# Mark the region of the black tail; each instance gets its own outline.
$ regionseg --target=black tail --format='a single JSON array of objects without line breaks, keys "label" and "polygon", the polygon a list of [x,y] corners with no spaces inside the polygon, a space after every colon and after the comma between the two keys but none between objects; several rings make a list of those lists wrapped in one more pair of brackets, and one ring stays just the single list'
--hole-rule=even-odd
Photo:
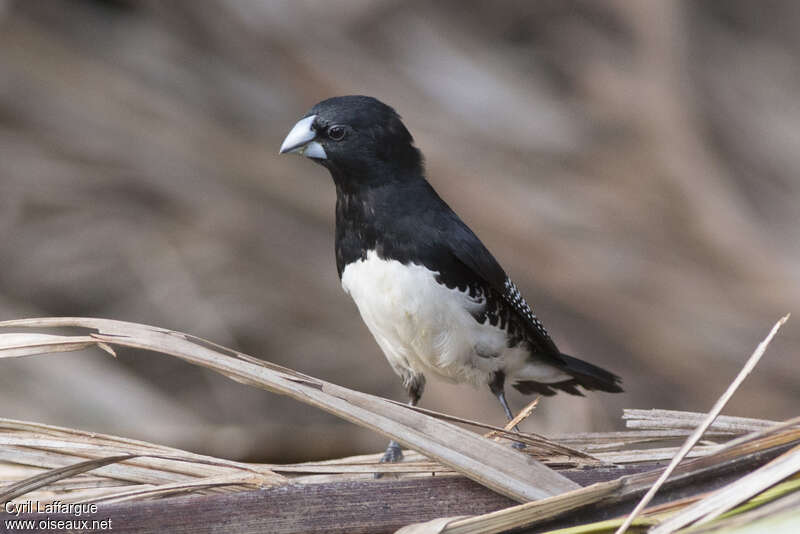
[{"label": "black tail", "polygon": [[578,385],[589,391],[594,390],[615,393],[623,392],[620,377],[606,370],[584,361],[562,353],[561,358],[564,363],[562,370],[571,375],[573,378],[562,382],[552,383],[545,383],[530,381],[524,381],[513,384],[514,388],[525,394],[537,393],[546,396],[554,395],[560,390],[575,395],[583,396],[582,392],[577,389]]}]

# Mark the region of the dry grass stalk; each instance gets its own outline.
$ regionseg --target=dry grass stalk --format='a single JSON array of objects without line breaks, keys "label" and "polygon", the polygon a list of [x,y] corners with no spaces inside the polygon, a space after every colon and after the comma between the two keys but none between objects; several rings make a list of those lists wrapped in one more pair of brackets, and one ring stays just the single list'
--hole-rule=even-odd
[{"label": "dry grass stalk", "polygon": [[[489,434],[502,437],[523,443],[528,447],[524,452],[538,458],[546,458],[555,455],[562,455],[562,460],[572,461],[576,464],[583,463],[604,463],[585,451],[574,448],[537,434],[516,432],[504,427],[500,427],[424,408],[390,400],[390,402],[427,415],[446,421],[464,424],[474,427],[490,430],[484,437],[489,437]],[[536,406],[536,397],[534,401],[524,408],[517,417],[521,415],[528,416]],[[530,408],[531,412],[526,411]]]},{"label": "dry grass stalk", "polygon": [[57,469],[53,469],[48,471],[2,488],[0,492],[0,501],[5,502],[10,501],[29,492],[57,481],[66,478],[113,463],[129,459],[133,456],[131,455],[121,455],[86,461]]},{"label": "dry grass stalk", "polygon": [[[538,405],[541,398],[540,394],[524,407],[512,420],[507,423],[503,429],[507,432],[510,432],[519,424],[530,416]],[[484,437],[491,438],[496,438],[500,436],[497,431],[494,430],[484,435]]]},{"label": "dry grass stalk", "polygon": [[[492,534],[515,528],[528,527],[591,504],[616,501],[645,491],[652,486],[663,470],[649,472],[627,476],[612,481],[600,483],[569,493],[535,502],[518,505],[487,514],[465,518],[454,518],[439,530],[419,531],[428,534]],[[780,430],[768,429],[752,433],[744,440],[722,446],[711,454],[681,464],[675,471],[673,479],[690,480],[694,477],[706,476],[711,468],[728,469],[739,459],[758,452],[789,444],[800,444],[800,428],[796,428],[800,422],[796,421],[789,426],[782,424]],[[634,524],[655,525],[656,521],[648,517],[644,522],[637,518]],[[663,507],[654,507],[654,513],[663,511]],[[621,521],[613,524],[612,529],[618,526]]]},{"label": "dry grass stalk", "polygon": [[[175,457],[135,458],[94,470],[93,476],[81,475],[54,482],[27,497],[44,501],[56,499],[66,502],[116,502],[135,499],[150,499],[168,495],[230,491],[279,483],[284,479],[268,480],[263,474],[280,472],[292,477],[291,481],[309,484],[354,479],[373,481],[371,473],[378,469],[412,476],[453,473],[413,452],[408,455],[409,462],[390,466],[379,464],[379,455],[368,455],[317,462],[283,465],[247,464],[209,458],[144,442],[31,423],[0,419],[0,438],[15,436],[13,452],[7,447],[0,450],[16,453],[5,458],[12,461],[39,463],[39,456],[32,458],[24,450],[50,455],[50,463],[55,456],[68,465],[76,463],[76,453],[104,458],[112,452],[125,451],[133,453],[171,454]],[[511,509],[512,516],[481,517],[461,528],[485,529],[494,520],[500,525],[512,524],[506,521],[528,520],[534,511],[541,520],[571,504],[591,501],[599,497],[608,499],[646,489],[656,477],[653,473],[646,473],[585,490],[579,501],[572,495],[566,495],[561,503],[534,503],[536,507]],[[800,430],[789,424],[780,424],[778,430],[769,429],[750,435],[744,440],[722,446],[714,454],[682,466],[682,477],[704,472],[715,464],[729,462],[742,455],[800,441]],[[9,469],[0,463],[0,480],[17,480],[43,473],[40,467],[20,466]],[[658,507],[648,511],[649,517],[636,524],[653,524],[653,514],[673,510],[687,503],[671,504],[672,508]],[[625,455],[637,451],[620,451]],[[127,465],[137,461],[140,465]]]},{"label": "dry grass stalk", "polygon": [[[785,514],[789,512],[794,518],[794,528],[785,524],[782,529],[780,525],[771,525],[770,530],[777,532],[797,532],[797,511],[800,507],[800,491],[794,491],[793,493],[785,494],[752,510],[741,512],[700,527],[691,527],[689,531],[692,534],[702,534],[708,532],[724,532],[728,529],[733,530],[741,527],[750,526],[753,522],[774,517],[779,514]],[[749,532],[754,532],[755,528],[751,528]]]},{"label": "dry grass stalk", "polygon": [[[661,430],[665,429],[684,430],[695,430],[708,415],[704,413],[698,413],[656,409],[645,410],[639,409],[625,409],[622,417],[628,428],[646,430]],[[777,421],[720,415],[713,421],[706,433],[706,436],[713,432],[720,434],[743,434],[768,428],[778,423]]]},{"label": "dry grass stalk", "polygon": [[[379,454],[291,465],[248,464],[217,459],[144,442],[33,423],[0,418],[0,479],[11,482],[0,490],[0,499],[25,495],[68,502],[119,502],[183,494],[229,491],[284,483],[288,480],[308,484],[350,478],[369,480],[375,471],[391,472],[403,476],[424,476],[453,474],[452,466],[433,461],[416,452],[409,452],[406,462],[396,465],[379,464]],[[162,351],[219,371],[234,379],[290,395],[364,425],[397,432],[422,421],[434,431],[447,424],[393,402],[372,398],[178,333],[111,321],[78,319],[52,320],[24,321],[25,326],[60,326],[67,324],[98,328],[99,332],[88,336],[46,336],[34,333],[29,346],[23,334],[0,334],[0,357],[30,355],[42,352],[102,344],[133,346]],[[688,422],[696,422],[703,414],[662,411],[626,410],[626,416],[638,430],[564,436],[559,439],[567,445],[535,435],[523,434],[433,412],[434,417],[491,429],[499,435],[533,443],[540,458],[553,463],[599,461],[618,463],[652,461],[674,456],[676,447],[632,449],[635,445],[686,438]],[[403,532],[445,532],[458,533],[497,532],[541,522],[592,503],[615,502],[653,487],[658,471],[629,476],[480,516],[442,519]],[[673,480],[704,476],[711,469],[728,468],[747,455],[800,442],[800,417],[783,423],[727,417],[710,424],[710,435],[732,441],[693,448],[696,459],[677,466]],[[722,491],[647,509],[645,517],[634,520],[636,525],[653,525],[680,510],[689,521],[702,517],[709,519],[761,491],[765,487],[800,470],[800,448],[796,449]],[[510,453],[508,448],[464,431],[466,435]],[[460,439],[460,434],[452,432],[434,445],[445,446],[448,439]],[[595,525],[608,529],[619,526],[622,519]],[[534,403],[520,415],[520,421],[534,409]],[[762,345],[765,349],[780,322]],[[481,459],[492,460],[493,448]],[[328,395],[346,403],[337,405]],[[736,438],[747,430],[758,430]],[[380,418],[392,420],[394,427]]]},{"label": "dry grass stalk", "polygon": [[[583,451],[590,453],[621,449],[647,443],[662,442],[672,442],[685,439],[691,432],[685,430],[643,430],[608,432],[599,432],[553,435],[550,439],[565,446],[576,447]],[[726,432],[719,432],[710,431],[704,436],[726,441],[737,435]]]},{"label": "dry grass stalk", "polygon": [[[448,423],[437,420],[374,396],[347,389],[243,354],[185,334],[137,324],[100,319],[78,318],[42,318],[0,323],[1,327],[80,327],[98,330],[89,336],[50,336],[45,347],[39,334],[33,334],[28,341],[34,345],[25,355],[85,347],[91,338],[96,343],[141,348],[175,356],[195,364],[209,368],[239,382],[284,394],[376,431],[424,454],[429,457],[502,494],[522,502],[543,498],[576,489],[577,484],[519,452]],[[0,337],[0,358],[6,352],[15,356],[20,355],[20,347],[26,343],[23,334],[12,334],[13,339],[2,333]]]},{"label": "dry grass stalk", "polygon": [[[64,502],[101,501],[118,497],[143,499],[184,491],[207,493],[211,491],[234,491],[243,487],[263,487],[288,482],[309,484],[347,480],[372,480],[371,475],[375,472],[391,473],[398,476],[439,476],[456,474],[452,470],[413,451],[408,451],[405,462],[397,464],[380,463],[380,454],[375,454],[296,464],[248,464],[213,458],[140,441],[40,424],[4,419],[0,420],[0,460],[0,479],[11,483],[46,473],[45,466],[55,470],[71,469],[83,462],[103,461],[111,455],[127,455],[128,460],[95,469],[92,475],[71,476],[63,479],[51,478],[48,484],[27,495],[43,501],[57,499]],[[601,459],[616,463],[635,461],[652,461],[674,454],[675,448],[661,449],[627,450],[629,442],[622,433],[613,433],[623,450],[604,452]],[[543,457],[543,462],[564,465],[564,458],[557,453],[550,457]],[[222,489],[220,479],[231,485]],[[636,437],[640,432],[630,432]]]},{"label": "dry grass stalk", "polygon": [[696,521],[698,525],[704,524],[718,517],[725,512],[746,501],[783,480],[800,472],[800,445],[785,453],[768,464],[734,482],[669,518],[651,530],[651,534],[668,534],[689,524]]},{"label": "dry grass stalk", "polygon": [[744,454],[765,446],[775,446],[775,439],[783,433],[777,427],[784,431],[782,438],[791,440],[800,439],[800,431],[793,429],[795,422],[791,421],[776,425],[760,425],[760,430],[736,440],[729,445],[718,447],[714,453],[678,467],[680,462],[712,423],[738,386],[754,367],[779,329],[788,319],[788,315],[777,322],[765,340],[761,342],[731,385],[717,402],[699,428],[695,429],[675,456],[669,466],[659,473],[647,473],[626,477],[610,482],[598,484],[559,496],[513,507],[491,513],[464,519],[456,519],[441,526],[437,524],[436,529],[419,532],[461,534],[501,532],[505,530],[531,525],[535,522],[554,517],[566,511],[597,502],[614,495],[618,498],[645,488],[649,488],[633,512],[627,516],[616,532],[624,532],[636,519],[658,489],[674,471],[684,477],[691,476],[693,468],[700,474],[713,462],[725,463],[737,454]]},{"label": "dry grass stalk", "polygon": [[[17,465],[32,466],[26,476],[35,476],[41,467],[56,469],[78,465],[86,461],[100,461],[112,455],[127,455],[130,459],[95,469],[93,474],[105,477],[103,487],[146,484],[156,486],[181,482],[190,482],[202,478],[222,475],[235,474],[258,477],[260,486],[286,483],[286,479],[264,467],[210,457],[141,441],[36,423],[32,423],[0,418],[0,442],[8,445],[0,450],[0,461],[11,462]],[[63,501],[79,498],[74,495],[63,495]],[[8,476],[3,476],[4,468],[0,463],[0,478],[10,480]],[[86,488],[86,484],[76,479],[77,488]]]},{"label": "dry grass stalk", "polygon": [[697,443],[705,432],[719,415],[724,407],[744,380],[752,371],[765,352],[769,344],[780,328],[788,319],[790,315],[788,314],[778,321],[764,340],[759,344],[742,369],[702,422],[692,433],[653,486],[648,491],[620,527],[615,534],[623,534],[631,524],[638,514],[646,507],[658,490],[687,454]]}]

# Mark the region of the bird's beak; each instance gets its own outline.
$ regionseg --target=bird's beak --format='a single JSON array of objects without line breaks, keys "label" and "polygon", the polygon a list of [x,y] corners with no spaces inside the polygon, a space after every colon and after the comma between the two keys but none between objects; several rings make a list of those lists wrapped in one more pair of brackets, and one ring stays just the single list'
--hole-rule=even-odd
[{"label": "bird's beak", "polygon": [[321,144],[315,140],[317,135],[312,126],[317,115],[312,115],[302,119],[295,124],[285,139],[280,149],[280,154],[289,153],[296,153],[314,159],[328,159],[325,151]]}]

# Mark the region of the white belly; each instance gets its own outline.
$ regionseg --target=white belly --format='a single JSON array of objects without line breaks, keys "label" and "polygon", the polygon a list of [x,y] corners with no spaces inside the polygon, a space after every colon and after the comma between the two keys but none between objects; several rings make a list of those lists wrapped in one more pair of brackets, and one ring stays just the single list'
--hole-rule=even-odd
[{"label": "white belly", "polygon": [[[510,378],[520,371],[531,371],[529,355],[523,344],[508,349],[504,331],[488,323],[479,324],[469,312],[481,310],[484,305],[481,299],[471,298],[468,293],[448,288],[435,280],[437,273],[419,265],[404,265],[397,261],[380,259],[374,251],[370,251],[365,259],[347,265],[342,274],[342,287],[354,300],[364,321],[396,372],[401,375],[431,373],[452,381],[485,384],[489,382],[492,372],[502,368]],[[551,366],[541,372],[552,380],[558,374]]]}]

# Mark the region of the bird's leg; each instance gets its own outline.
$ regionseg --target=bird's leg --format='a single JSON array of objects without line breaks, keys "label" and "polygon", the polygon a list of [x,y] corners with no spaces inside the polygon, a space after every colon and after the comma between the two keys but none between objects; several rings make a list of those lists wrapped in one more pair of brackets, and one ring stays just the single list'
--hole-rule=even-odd
[{"label": "bird's leg", "polygon": [[[416,406],[423,392],[425,384],[425,376],[421,375],[408,375],[403,377],[403,381],[408,393],[409,399],[408,406]],[[394,440],[391,440],[383,456],[380,461],[382,463],[392,463],[401,461],[403,457],[402,449],[400,444]],[[376,473],[374,478],[380,478],[381,473]]]},{"label": "bird's leg", "polygon": [[[505,375],[502,371],[497,371],[489,384],[490,389],[499,401],[509,422],[514,418],[513,414],[509,407],[505,397],[504,389]],[[516,449],[525,449],[525,444],[516,441],[512,443],[512,447]],[[514,432],[519,432],[519,428],[517,424],[513,428]]]}]

